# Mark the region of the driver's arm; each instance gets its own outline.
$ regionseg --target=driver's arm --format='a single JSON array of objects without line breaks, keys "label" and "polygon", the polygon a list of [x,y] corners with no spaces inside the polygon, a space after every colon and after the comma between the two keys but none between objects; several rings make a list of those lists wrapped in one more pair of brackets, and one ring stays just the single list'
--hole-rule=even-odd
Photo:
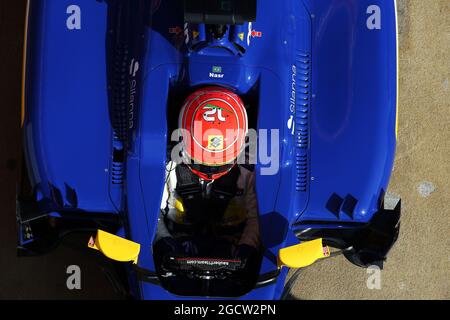
[{"label": "driver's arm", "polygon": [[245,204],[247,212],[247,219],[245,227],[239,242],[239,245],[248,245],[257,249],[259,249],[260,245],[260,233],[259,226],[258,207],[256,194],[255,187],[255,173],[243,168],[241,171],[241,176],[247,180],[245,184],[246,188],[245,193]]}]

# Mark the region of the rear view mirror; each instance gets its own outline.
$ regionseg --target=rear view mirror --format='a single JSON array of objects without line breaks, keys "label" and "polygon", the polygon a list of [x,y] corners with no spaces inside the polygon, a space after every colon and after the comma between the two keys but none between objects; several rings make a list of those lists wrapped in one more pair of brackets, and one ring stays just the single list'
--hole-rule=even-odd
[{"label": "rear view mirror", "polygon": [[99,251],[109,258],[116,261],[123,262],[132,262],[133,264],[137,264],[140,251],[140,244],[131,241],[106,232],[101,230],[98,230],[96,237],[91,237],[91,238],[88,244],[88,247]]},{"label": "rear view mirror", "polygon": [[278,261],[278,267],[286,266],[290,268],[303,268],[308,266],[316,262],[317,260],[329,257],[331,252],[327,246],[324,247],[322,243],[322,238],[314,240],[300,243],[300,244],[285,248],[279,250]]}]

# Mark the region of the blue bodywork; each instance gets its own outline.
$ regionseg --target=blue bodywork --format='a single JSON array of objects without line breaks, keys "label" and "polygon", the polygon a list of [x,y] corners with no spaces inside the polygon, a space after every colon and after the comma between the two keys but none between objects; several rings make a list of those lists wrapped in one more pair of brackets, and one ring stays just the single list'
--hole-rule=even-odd
[{"label": "blue bodywork", "polygon": [[[181,100],[195,87],[213,84],[229,87],[247,100],[257,116],[254,129],[266,129],[271,139],[279,139],[279,169],[276,175],[262,175],[270,165],[261,157],[256,166],[258,199],[262,239],[265,251],[260,274],[277,270],[278,249],[300,242],[295,235],[297,230],[355,228],[368,224],[381,207],[393,165],[396,141],[397,67],[396,10],[394,0],[300,0],[258,1],[256,22],[231,27],[221,43],[203,47],[196,45],[206,38],[205,25],[184,25],[182,1],[168,0],[139,4],[149,12],[140,40],[143,46],[129,46],[130,92],[128,99],[129,146],[125,152],[125,162],[113,156],[125,147],[114,134],[110,119],[111,90],[107,67],[110,53],[107,49],[108,19],[113,1],[75,0],[37,0],[30,3],[25,95],[24,150],[31,183],[41,212],[63,219],[67,215],[81,219],[117,217],[125,221],[119,234],[141,244],[140,267],[154,271],[152,249],[166,172],[167,144],[170,139],[170,107],[179,95]],[[277,299],[281,295],[287,270],[283,270],[275,283],[249,292],[243,299]],[[158,285],[140,281],[134,290],[144,299],[178,299]],[[366,23],[372,13],[367,9],[374,4],[381,9],[381,29],[370,30]],[[69,29],[68,20],[79,8],[81,19],[79,28]],[[271,129],[279,129],[278,137]]]}]

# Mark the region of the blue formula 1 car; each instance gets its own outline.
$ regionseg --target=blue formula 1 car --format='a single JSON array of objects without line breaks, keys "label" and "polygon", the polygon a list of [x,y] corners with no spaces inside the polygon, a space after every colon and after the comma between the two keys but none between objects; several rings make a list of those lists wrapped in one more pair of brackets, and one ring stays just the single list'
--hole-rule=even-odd
[{"label": "blue formula 1 car", "polygon": [[[342,252],[350,262],[362,267],[381,265],[399,235],[400,201],[394,209],[385,209],[384,199],[394,161],[397,119],[397,41],[395,0],[278,0],[30,0],[28,6],[22,118],[23,146],[23,170],[18,196],[19,253],[23,255],[44,254],[70,232],[86,232],[86,251],[105,255],[125,272],[127,289],[137,299],[174,299],[216,297],[247,299],[278,299],[282,297],[289,268],[303,268],[319,260]],[[205,87],[224,88],[244,102],[249,131],[256,132],[252,153],[246,150],[255,163],[244,164],[253,175],[258,211],[260,248],[249,257],[244,253],[236,257],[216,254],[178,252],[169,246],[156,249],[163,196],[168,177],[168,167],[175,145],[172,132],[178,128],[178,114],[188,96]],[[203,119],[227,119],[222,109],[209,104]],[[217,232],[202,240],[207,244],[216,241]],[[211,142],[214,148],[220,148],[220,137],[214,136]],[[184,239],[195,236],[185,229]],[[245,267],[251,259],[253,268]]]}]

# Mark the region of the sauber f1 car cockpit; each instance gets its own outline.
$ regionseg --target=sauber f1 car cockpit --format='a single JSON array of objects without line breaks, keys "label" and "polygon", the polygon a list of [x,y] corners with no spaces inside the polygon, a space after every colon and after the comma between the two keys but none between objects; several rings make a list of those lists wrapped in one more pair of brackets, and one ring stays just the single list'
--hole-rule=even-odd
[{"label": "sauber f1 car cockpit", "polygon": [[285,297],[293,282],[284,285],[289,269],[301,269],[319,260],[342,254],[359,267],[382,266],[399,233],[400,204],[387,208],[384,200],[393,165],[397,135],[397,67],[396,9],[394,0],[349,1],[283,0],[278,1],[242,0],[103,0],[45,0],[29,2],[22,122],[23,144],[23,168],[18,194],[19,253],[23,255],[40,255],[55,247],[67,234],[75,232],[85,235],[82,246],[90,253],[102,254],[126,276],[116,279],[129,295],[141,299],[177,299],[181,297],[221,297],[243,299],[277,299]]}]

